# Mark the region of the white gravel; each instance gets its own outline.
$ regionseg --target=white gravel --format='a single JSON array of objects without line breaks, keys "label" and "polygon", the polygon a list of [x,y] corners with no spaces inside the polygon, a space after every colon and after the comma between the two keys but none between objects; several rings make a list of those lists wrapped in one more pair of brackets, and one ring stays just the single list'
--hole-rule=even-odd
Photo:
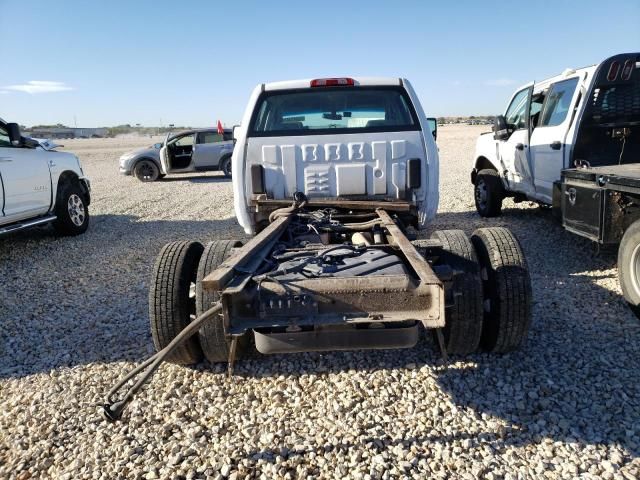
[{"label": "white gravel", "polygon": [[441,208],[434,228],[462,228],[469,232],[482,225],[503,225],[512,228],[521,241],[531,268],[535,299],[533,323],[529,339],[520,351],[502,356],[479,354],[443,365],[430,338],[411,350],[272,356],[237,364],[235,378],[228,380],[220,367],[201,365],[193,369],[166,365],[130,406],[122,423],[106,424],[96,413],[95,404],[118,377],[153,352],[147,317],[147,289],[152,263],[161,246],[170,240],[243,237],[233,215],[231,184],[218,174],[173,177],[148,185],[117,173],[117,157],[131,147],[153,143],[153,139],[78,140],[65,142],[67,149],[78,153],[93,184],[92,222],[85,236],[58,239],[48,229],[27,231],[0,240],[0,478],[148,478],[355,478],[638,478],[640,468],[640,324],[621,299],[613,253],[594,257],[591,245],[556,226],[550,213],[528,205],[507,203],[501,219],[482,221],[474,212],[469,170],[475,137],[487,127],[441,127]]}]

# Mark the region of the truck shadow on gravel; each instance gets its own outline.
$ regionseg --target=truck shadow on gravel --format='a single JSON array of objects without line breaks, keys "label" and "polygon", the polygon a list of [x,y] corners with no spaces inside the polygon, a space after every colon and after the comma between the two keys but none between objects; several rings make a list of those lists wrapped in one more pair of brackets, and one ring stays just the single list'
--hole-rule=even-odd
[{"label": "truck shadow on gravel", "polygon": [[[520,350],[503,355],[481,353],[465,358],[453,356],[448,364],[441,365],[436,345],[430,338],[411,350],[320,354],[308,354],[291,362],[309,374],[363,369],[368,370],[429,368],[438,386],[456,408],[493,427],[475,434],[456,432],[416,437],[410,430],[403,436],[401,427],[392,433],[361,440],[379,454],[400,445],[430,448],[430,444],[463,441],[470,447],[487,442],[499,454],[510,447],[532,445],[548,441],[589,445],[601,444],[622,447],[627,453],[622,460],[623,465],[640,454],[640,438],[637,427],[640,410],[640,323],[627,307],[618,289],[614,252],[605,252],[598,256],[590,243],[564,231],[548,211],[536,209],[509,209],[500,218],[485,220],[470,212],[440,214],[425,236],[434,230],[463,227],[469,235],[476,227],[504,226],[512,229],[521,242],[531,272],[534,296],[533,319],[528,339]],[[290,455],[322,454],[328,450],[348,450],[352,444],[338,444],[285,452]],[[260,367],[264,375],[282,375],[281,365],[275,357],[265,360]],[[249,458],[263,458],[269,461],[283,452],[275,449],[250,452]],[[431,415],[431,405],[424,405],[414,415]]]},{"label": "truck shadow on gravel", "polygon": [[245,238],[234,217],[217,220],[147,220],[130,215],[94,215],[87,233],[76,237],[57,238],[50,228],[30,229],[2,239],[0,249],[0,378],[15,378],[98,362],[139,361],[151,354],[153,348],[148,323],[148,287],[155,258],[164,244],[178,240],[196,240],[204,243],[223,238]]},{"label": "truck shadow on gravel", "polygon": [[496,439],[496,446],[523,445],[548,439],[587,444],[618,444],[636,457],[640,452],[640,436],[637,431],[637,422],[640,415],[640,322],[628,308],[619,290],[615,251],[604,251],[597,255],[593,244],[564,230],[548,210],[509,208],[497,219],[482,219],[474,213],[438,215],[434,228],[453,228],[457,225],[467,225],[469,234],[475,228],[487,226],[505,226],[513,231],[521,243],[529,265],[533,289],[533,318],[528,340],[520,350],[503,356],[484,354],[475,357],[475,364],[459,368],[441,368],[437,376],[438,383],[457,406],[471,409],[480,415],[487,414],[505,420],[504,438]]},{"label": "truck shadow on gravel", "polygon": [[[621,445],[630,455],[640,455],[637,421],[640,409],[640,323],[627,308],[615,286],[615,258],[609,254],[593,258],[591,244],[565,232],[546,211],[512,209],[496,220],[484,220],[472,213],[441,213],[430,230],[463,227],[469,233],[477,227],[502,225],[512,229],[521,242],[530,267],[534,293],[533,320],[528,340],[520,350],[506,355],[477,354],[466,359],[452,358],[450,364],[441,366],[435,345],[423,341],[413,350],[354,352],[294,355],[285,372],[281,355],[237,363],[237,374],[250,377],[305,374],[320,375],[332,371],[429,368],[438,386],[456,408],[467,410],[477,417],[499,422],[502,427],[474,435],[454,433],[416,438],[409,432],[401,441],[382,436],[366,440],[382,450],[399,443],[422,444],[463,440],[490,442],[497,450],[549,440],[585,444]],[[0,278],[6,279],[0,287],[2,329],[0,340],[0,378],[15,378],[98,362],[142,361],[153,352],[147,313],[148,284],[153,262],[162,245],[173,240],[192,239],[204,242],[216,239],[245,237],[233,217],[220,220],[144,220],[128,215],[96,215],[86,235],[73,238],[56,238],[46,230],[33,230],[11,236],[0,243]],[[428,404],[415,414],[428,414]],[[264,459],[276,451],[263,451]],[[207,364],[196,367],[207,371]]]}]

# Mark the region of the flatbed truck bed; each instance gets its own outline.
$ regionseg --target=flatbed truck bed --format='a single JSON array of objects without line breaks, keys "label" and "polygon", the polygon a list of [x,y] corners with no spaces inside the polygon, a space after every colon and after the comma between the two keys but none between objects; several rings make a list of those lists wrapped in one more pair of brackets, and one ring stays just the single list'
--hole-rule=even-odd
[{"label": "flatbed truck bed", "polygon": [[627,228],[640,218],[640,164],[626,164],[606,166],[566,169],[562,173],[562,180],[559,186],[560,198],[556,205],[560,205],[562,224],[568,230],[603,245],[615,245],[620,243]]}]

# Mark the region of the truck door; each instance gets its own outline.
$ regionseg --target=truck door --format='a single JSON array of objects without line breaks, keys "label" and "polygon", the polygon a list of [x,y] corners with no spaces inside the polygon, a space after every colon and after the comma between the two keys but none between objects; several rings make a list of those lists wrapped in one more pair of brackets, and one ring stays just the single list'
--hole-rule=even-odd
[{"label": "truck door", "polygon": [[573,77],[552,84],[545,98],[538,123],[532,133],[531,139],[530,152],[532,160],[536,198],[546,203],[552,204],[553,183],[560,180],[561,170],[567,167],[564,163],[565,151],[567,147],[565,143],[567,134],[573,117],[572,112],[578,96],[577,91],[578,77]]},{"label": "truck door", "polygon": [[223,135],[213,131],[207,132],[198,132],[196,138],[196,142],[193,149],[193,163],[196,170],[210,170],[216,168],[218,165],[223,145]]},{"label": "truck door", "polygon": [[16,221],[33,216],[47,213],[50,207],[52,197],[49,164],[51,154],[41,149],[37,149],[13,146],[9,140],[8,131],[0,124],[0,173],[4,190],[3,221]]},{"label": "truck door", "polygon": [[170,167],[168,143],[171,134],[167,134],[159,152],[159,156],[161,164],[161,170],[163,174],[170,173],[171,168]]},{"label": "truck door", "polygon": [[512,132],[507,140],[498,140],[496,145],[498,157],[502,166],[506,170],[510,190],[527,194],[533,193],[533,179],[529,159],[529,111],[533,86],[529,86],[515,93],[505,114],[505,119],[508,127]]}]

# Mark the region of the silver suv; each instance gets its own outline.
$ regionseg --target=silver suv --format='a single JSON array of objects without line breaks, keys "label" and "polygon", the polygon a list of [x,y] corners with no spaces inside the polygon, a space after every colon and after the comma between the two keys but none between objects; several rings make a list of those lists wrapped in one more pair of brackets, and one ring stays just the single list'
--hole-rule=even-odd
[{"label": "silver suv", "polygon": [[233,143],[231,130],[224,130],[224,134],[218,133],[217,129],[200,129],[180,132],[168,135],[163,143],[154,145],[149,148],[127,153],[120,157],[120,172],[126,175],[135,175],[140,181],[151,182],[163,177],[167,174],[200,172],[207,171],[222,171],[226,177],[231,178],[231,158],[233,150]]}]

